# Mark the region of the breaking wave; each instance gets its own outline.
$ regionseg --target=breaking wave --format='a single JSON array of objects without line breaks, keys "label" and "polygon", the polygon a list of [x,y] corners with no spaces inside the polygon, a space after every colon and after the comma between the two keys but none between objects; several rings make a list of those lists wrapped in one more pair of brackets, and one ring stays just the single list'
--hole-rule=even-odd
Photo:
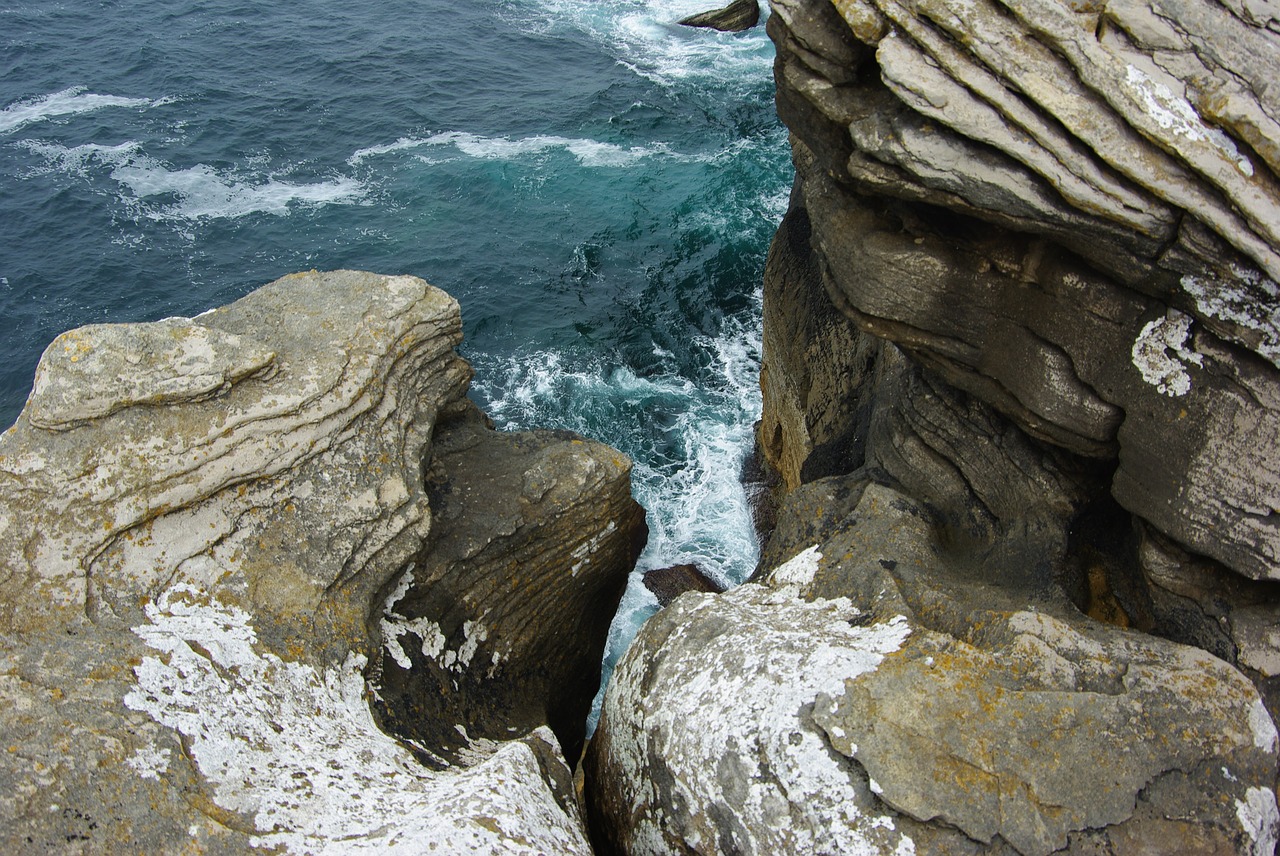
[{"label": "breaking wave", "polygon": [[146,108],[170,103],[170,99],[160,99],[156,100],[87,93],[84,86],[76,86],[33,99],[15,102],[0,112],[0,133],[10,133],[26,126],[56,118],[92,112],[108,108]]},{"label": "breaking wave", "polygon": [[157,220],[234,219],[257,213],[287,215],[293,207],[359,203],[364,197],[364,189],[360,181],[347,177],[336,177],[328,181],[301,183],[231,171],[220,171],[203,164],[181,169],[176,169],[142,153],[140,143],[128,142],[113,146],[90,144],[68,147],[53,143],[25,140],[18,145],[44,158],[50,168],[91,181],[104,173],[124,191],[121,201],[141,216]]}]

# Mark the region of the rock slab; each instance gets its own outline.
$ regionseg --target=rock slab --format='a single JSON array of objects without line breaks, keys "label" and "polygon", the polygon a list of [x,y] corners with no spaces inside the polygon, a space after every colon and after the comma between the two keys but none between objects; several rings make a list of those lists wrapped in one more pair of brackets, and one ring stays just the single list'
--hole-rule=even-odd
[{"label": "rock slab", "polygon": [[690,16],[678,21],[681,25],[699,28],[707,28],[727,32],[740,32],[754,27],[759,23],[760,11],[758,0],[735,0],[722,8]]}]

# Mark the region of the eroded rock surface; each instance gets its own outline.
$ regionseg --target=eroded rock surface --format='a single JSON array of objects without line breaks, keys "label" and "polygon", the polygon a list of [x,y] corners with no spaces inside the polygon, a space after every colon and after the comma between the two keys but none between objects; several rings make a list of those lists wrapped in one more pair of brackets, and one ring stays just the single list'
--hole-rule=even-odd
[{"label": "eroded rock surface", "polygon": [[[761,449],[788,489],[827,475],[878,465],[901,479],[892,441],[869,450],[872,411],[903,356],[922,371],[916,388],[1007,420],[1019,438],[986,453],[991,468],[1012,447],[1051,459],[1075,484],[1059,506],[1038,518],[1076,542],[1048,557],[1078,604],[1112,598],[1114,620],[1209,649],[1247,671],[1272,704],[1271,642],[1258,626],[1280,601],[1280,531],[1275,525],[1280,504],[1280,376],[1272,342],[1280,294],[1274,278],[1278,192],[1273,147],[1256,130],[1275,120],[1275,94],[1259,75],[1280,57],[1274,15],[1210,2],[1060,3],[778,0],[768,24],[777,45],[778,112],[792,129],[797,178],[791,209],[775,241],[766,278]],[[925,442],[936,478],[953,469],[998,484],[974,453],[992,434],[975,422],[971,433]],[[909,492],[938,507],[918,478]]]},{"label": "eroded rock surface", "polygon": [[1274,799],[1277,732],[1253,685],[1235,668],[1199,649],[1088,620],[1066,598],[1037,595],[1034,571],[1018,579],[991,579],[961,563],[928,509],[900,493],[856,475],[822,480],[797,490],[780,532],[806,532],[817,541],[753,582],[722,596],[687,594],[648,622],[614,673],[588,767],[593,816],[622,853],[771,853],[1271,853],[1280,816]]},{"label": "eroded rock surface", "polygon": [[474,752],[475,741],[501,741],[549,723],[569,759],[577,760],[583,743],[585,723],[600,682],[600,663],[588,661],[589,652],[603,652],[611,621],[626,584],[625,570],[633,566],[646,537],[644,512],[630,494],[630,460],[609,447],[564,431],[494,432],[476,412],[439,427],[426,482],[433,515],[433,537],[386,598],[376,684],[389,729],[431,749],[426,758],[451,760]]},{"label": "eroded rock surface", "polygon": [[[432,528],[431,497],[423,478],[438,425],[466,419],[470,368],[454,351],[462,332],[457,302],[419,279],[350,272],[291,275],[199,318],[73,330],[50,345],[26,410],[0,440],[0,844],[4,852],[244,852],[259,846],[291,852],[589,852],[568,768],[547,722],[553,705],[527,702],[547,715],[520,717],[501,742],[471,743],[463,763],[434,772],[416,758],[441,747],[405,744],[380,731],[371,712],[366,662],[393,641],[383,631],[384,605],[410,568],[427,562]],[[626,493],[629,466],[615,454],[571,438],[542,439],[543,456],[563,462],[547,474],[543,494],[627,515],[601,524],[632,537],[635,511],[606,498]],[[606,601],[625,580],[629,550],[601,540],[600,562],[588,591],[558,603],[561,625],[613,608]],[[472,577],[449,580],[449,594],[474,607],[498,582],[472,567]],[[558,568],[553,544],[542,543],[544,580],[573,579],[575,541],[564,543]],[[488,646],[517,660],[528,635],[490,624]],[[529,476],[518,470],[480,489],[527,495]],[[589,681],[600,660],[586,632],[574,652]],[[574,670],[564,652],[537,693]],[[548,620],[552,608],[526,596],[526,609]],[[477,618],[504,609],[498,601],[481,605]]]},{"label": "eroded rock surface", "polygon": [[[1280,39],[1270,15],[1208,1],[1129,3],[778,0],[769,25],[778,46],[779,112],[797,136],[798,210],[804,209],[816,262],[826,296],[862,331],[895,342],[942,379],[1001,410],[1031,436],[1085,457],[1119,461],[1112,488],[1124,507],[1185,546],[1255,580],[1280,578],[1280,461],[1277,443],[1275,315],[1280,309],[1277,245],[1280,202],[1271,132],[1278,109],[1268,71],[1280,61]],[[796,448],[775,458],[804,457],[803,421],[781,411],[767,422],[785,424]],[[786,355],[773,348],[771,374],[800,375],[777,364]],[[828,411],[825,398],[807,405],[810,415]]]}]

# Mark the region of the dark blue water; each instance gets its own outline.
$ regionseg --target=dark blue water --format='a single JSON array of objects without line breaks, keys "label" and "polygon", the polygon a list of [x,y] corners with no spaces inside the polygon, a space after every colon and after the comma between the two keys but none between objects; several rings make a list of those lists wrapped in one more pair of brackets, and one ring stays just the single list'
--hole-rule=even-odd
[{"label": "dark blue water", "polygon": [[[291,2],[16,2],[0,8],[0,423],[12,423],[24,401],[40,351],[62,330],[87,323],[195,315],[293,270],[345,268],[419,275],[460,299],[466,330],[465,354],[479,371],[473,394],[502,427],[564,426],[612,443],[636,458],[636,496],[649,508],[652,539],[642,569],[691,560],[730,582],[743,578],[755,561],[755,546],[737,474],[758,409],[759,282],[768,241],[784,209],[791,171],[785,139],[772,106],[771,47],[762,29],[735,36],[677,27],[677,18],[718,4],[717,0],[379,0],[297,0]],[[619,648],[652,602],[634,585],[615,642]]]}]

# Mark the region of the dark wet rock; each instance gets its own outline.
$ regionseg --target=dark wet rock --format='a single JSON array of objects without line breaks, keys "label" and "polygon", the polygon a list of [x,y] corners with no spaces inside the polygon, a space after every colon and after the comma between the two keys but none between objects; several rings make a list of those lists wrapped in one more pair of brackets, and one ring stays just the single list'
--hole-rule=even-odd
[{"label": "dark wet rock", "polygon": [[630,494],[630,460],[607,446],[563,431],[495,432],[476,413],[439,427],[425,481],[433,513],[433,536],[385,598],[375,684],[386,729],[431,749],[428,762],[453,761],[472,752],[475,740],[504,741],[549,723],[569,759],[580,755],[587,716],[600,683],[600,662],[611,621],[645,537],[645,513]]},{"label": "dark wet rock", "polygon": [[740,32],[756,26],[759,20],[760,12],[758,0],[734,0],[723,8],[693,15],[679,21],[681,25],[692,27],[709,28],[729,32]]},{"label": "dark wet rock", "polygon": [[643,575],[643,582],[646,588],[655,595],[660,606],[666,606],[683,593],[691,591],[706,593],[718,593],[724,591],[724,587],[709,577],[694,564],[683,564],[647,571]]}]

